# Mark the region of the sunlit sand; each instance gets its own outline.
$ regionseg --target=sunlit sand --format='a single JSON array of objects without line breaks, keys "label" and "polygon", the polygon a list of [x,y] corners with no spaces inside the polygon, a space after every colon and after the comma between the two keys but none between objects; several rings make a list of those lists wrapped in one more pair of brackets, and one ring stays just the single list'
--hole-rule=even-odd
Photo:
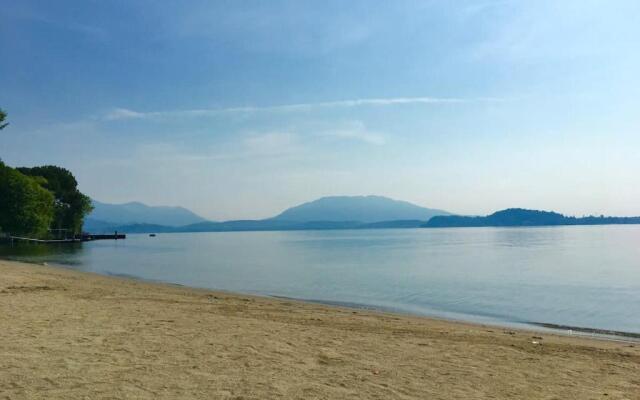
[{"label": "sunlit sand", "polygon": [[253,297],[101,276],[57,268],[0,261],[0,397],[10,399],[36,398],[43,399],[128,398],[164,399],[371,398],[387,399],[578,398],[640,399],[640,348],[630,342],[596,340],[348,309],[277,299]]}]

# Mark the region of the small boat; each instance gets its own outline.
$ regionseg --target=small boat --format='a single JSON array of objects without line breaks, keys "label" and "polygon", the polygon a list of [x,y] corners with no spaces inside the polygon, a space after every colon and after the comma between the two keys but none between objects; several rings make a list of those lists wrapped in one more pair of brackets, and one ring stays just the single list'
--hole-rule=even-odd
[{"label": "small boat", "polygon": [[150,237],[156,237],[156,234],[154,233],[149,234]]}]

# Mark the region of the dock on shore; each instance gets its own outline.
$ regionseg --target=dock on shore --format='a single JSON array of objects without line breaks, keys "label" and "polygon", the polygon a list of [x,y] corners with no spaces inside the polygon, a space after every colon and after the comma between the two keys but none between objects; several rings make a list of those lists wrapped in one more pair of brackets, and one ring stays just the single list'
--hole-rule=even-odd
[{"label": "dock on shore", "polygon": [[4,239],[12,243],[15,242],[23,242],[43,244],[77,243],[82,242],[97,240],[110,240],[108,239],[117,240],[126,239],[126,234],[121,234],[116,233],[112,234],[86,234],[75,236],[74,238],[54,239],[40,239],[17,236],[5,236]]},{"label": "dock on shore", "polygon": [[82,241],[101,240],[114,239],[112,240],[126,239],[126,234],[120,234],[117,233],[113,234],[90,234],[82,235]]}]

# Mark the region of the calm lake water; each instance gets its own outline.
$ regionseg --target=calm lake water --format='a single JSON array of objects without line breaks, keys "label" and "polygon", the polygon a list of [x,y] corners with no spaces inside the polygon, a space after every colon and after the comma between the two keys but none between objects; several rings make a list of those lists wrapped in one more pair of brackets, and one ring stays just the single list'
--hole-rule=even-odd
[{"label": "calm lake water", "polygon": [[471,228],[209,233],[160,234],[154,238],[144,235],[128,235],[127,240],[90,242],[77,245],[42,246],[28,245],[0,248],[0,257],[64,265],[75,269],[113,275],[120,275],[192,286],[248,293],[282,296],[332,303],[351,304],[432,316],[502,324],[548,323],[640,333],[640,226],[575,226],[569,227],[519,228]]}]

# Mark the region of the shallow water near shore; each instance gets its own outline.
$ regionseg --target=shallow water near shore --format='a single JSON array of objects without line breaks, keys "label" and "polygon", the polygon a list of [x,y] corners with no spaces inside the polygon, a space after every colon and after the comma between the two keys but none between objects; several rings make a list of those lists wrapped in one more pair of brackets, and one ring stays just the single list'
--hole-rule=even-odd
[{"label": "shallow water near shore", "polygon": [[349,304],[422,315],[489,323],[525,325],[538,323],[636,333],[640,333],[640,226],[569,226],[571,227],[402,229],[273,232],[194,233],[147,235],[128,235],[126,240],[111,240],[62,245],[21,245],[0,247],[0,257],[14,260],[64,265],[79,270],[230,291],[305,299],[333,304]]}]

